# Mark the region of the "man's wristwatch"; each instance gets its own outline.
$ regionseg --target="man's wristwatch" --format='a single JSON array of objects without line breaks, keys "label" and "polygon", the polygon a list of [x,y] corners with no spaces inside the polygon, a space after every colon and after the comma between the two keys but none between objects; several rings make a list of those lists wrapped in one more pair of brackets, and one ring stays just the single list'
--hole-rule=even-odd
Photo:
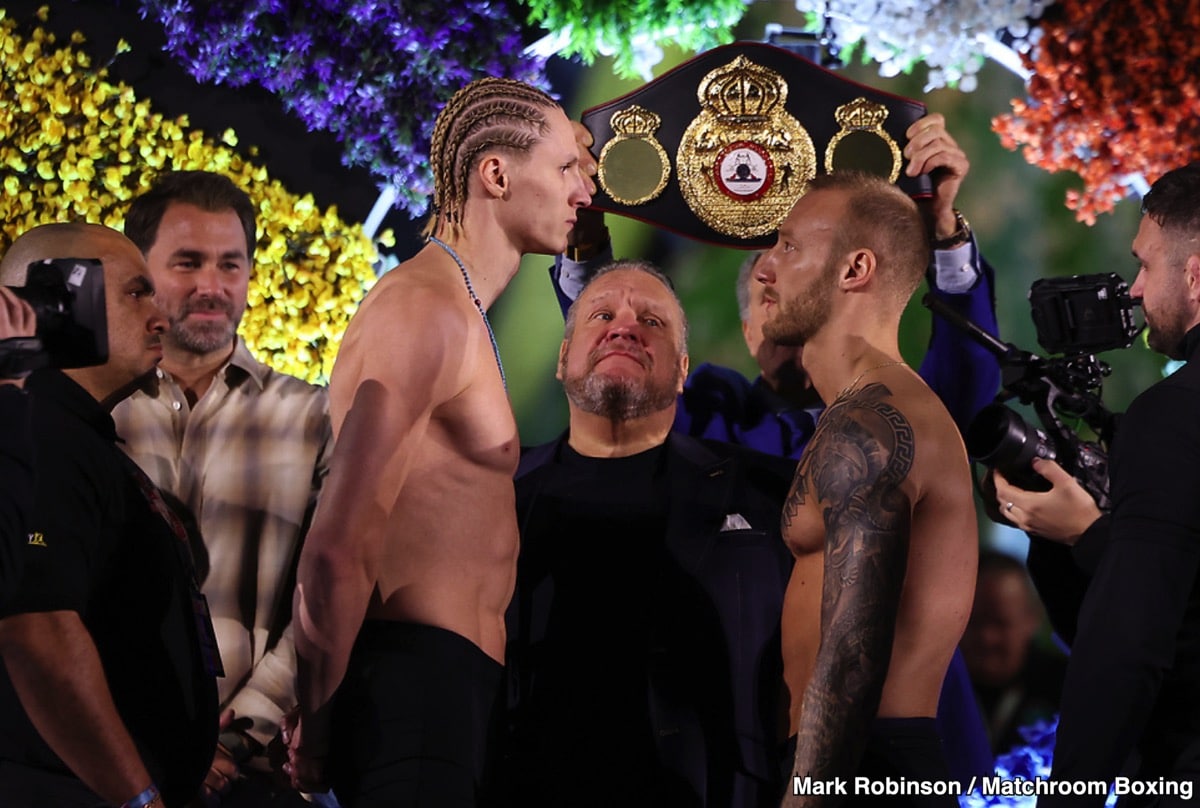
[{"label": "man's wristwatch", "polygon": [[931,247],[935,250],[944,250],[956,248],[969,242],[972,236],[972,232],[969,224],[960,210],[954,209],[956,228],[954,232],[943,238],[931,238]]}]

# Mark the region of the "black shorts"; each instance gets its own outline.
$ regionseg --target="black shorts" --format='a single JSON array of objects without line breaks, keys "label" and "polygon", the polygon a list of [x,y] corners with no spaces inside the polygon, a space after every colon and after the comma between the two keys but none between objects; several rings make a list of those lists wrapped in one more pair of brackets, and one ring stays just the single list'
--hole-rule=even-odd
[{"label": "black shorts", "polygon": [[451,631],[430,626],[390,621],[366,621],[359,633],[333,707],[329,772],[333,790],[343,808],[370,806],[452,808],[486,805],[491,752],[498,722],[504,668],[469,640]]},{"label": "black shorts", "polygon": [[873,720],[867,746],[855,778],[866,778],[867,789],[855,788],[856,783],[850,783],[850,795],[843,805],[933,808],[959,808],[957,797],[947,792],[953,788],[935,718],[892,718]]}]

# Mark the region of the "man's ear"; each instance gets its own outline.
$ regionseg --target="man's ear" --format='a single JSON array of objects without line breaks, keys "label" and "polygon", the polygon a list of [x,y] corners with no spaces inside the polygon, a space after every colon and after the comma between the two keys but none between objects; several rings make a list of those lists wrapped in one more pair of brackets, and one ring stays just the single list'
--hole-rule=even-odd
[{"label": "man's ear", "polygon": [[876,258],[872,250],[864,248],[859,248],[847,253],[839,274],[839,287],[844,290],[856,290],[864,288],[873,278],[877,268]]},{"label": "man's ear", "polygon": [[680,376],[677,384],[676,395],[682,394],[685,381],[687,377],[689,368],[689,357],[686,352],[681,354],[680,359]]},{"label": "man's ear", "polygon": [[1192,254],[1187,257],[1184,270],[1186,286],[1190,302],[1200,305],[1200,254]]},{"label": "man's ear", "polygon": [[555,376],[557,380],[562,381],[564,376],[563,371],[563,364],[568,346],[568,342],[565,338],[561,343],[555,370]]},{"label": "man's ear", "polygon": [[506,162],[501,154],[494,152],[485,156],[478,165],[477,170],[484,192],[492,198],[501,199],[507,195],[509,187]]}]

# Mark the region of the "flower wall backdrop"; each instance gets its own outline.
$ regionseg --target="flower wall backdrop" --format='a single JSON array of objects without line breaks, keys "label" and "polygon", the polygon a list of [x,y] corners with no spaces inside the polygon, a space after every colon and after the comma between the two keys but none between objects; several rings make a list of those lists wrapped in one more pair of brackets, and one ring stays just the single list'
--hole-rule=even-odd
[{"label": "flower wall backdrop", "polygon": [[[199,80],[239,85],[256,83],[272,91],[311,128],[332,131],[343,141],[346,164],[367,166],[396,192],[397,204],[412,215],[424,214],[431,188],[426,156],[435,115],[453,89],[482,74],[515,77],[545,87],[544,60],[550,53],[592,61],[597,54],[612,54],[617,73],[648,78],[668,42],[691,52],[729,41],[747,0],[469,0],[405,3],[394,0],[212,0],[136,0],[143,15],[159,20],[167,34],[169,51]],[[948,85],[968,92],[977,86],[977,70],[989,56],[1030,75],[1028,98],[1013,100],[1013,114],[998,118],[994,128],[1011,148],[1022,147],[1029,162],[1052,171],[1069,169],[1084,177],[1084,191],[1070,195],[1067,204],[1089,223],[1127,193],[1129,176],[1153,179],[1172,161],[1171,146],[1178,132],[1191,136],[1195,125],[1197,2],[1071,0],[793,0],[809,27],[845,51],[878,63],[885,77],[926,65],[926,91]],[[538,34],[546,34],[537,51],[525,49]]]},{"label": "flower wall backdrop", "polygon": [[926,90],[949,85],[967,91],[976,88],[976,72],[989,55],[1027,76],[1027,97],[1012,100],[1012,113],[996,117],[993,126],[1007,148],[1020,149],[1030,163],[1052,172],[1068,169],[1083,179],[1083,189],[1069,191],[1065,201],[1081,221],[1092,224],[1097,216],[1170,169],[1200,156],[1200,101],[1196,79],[1200,58],[1200,3],[1195,0],[942,0],[796,0],[796,8],[809,14],[809,27],[844,46],[860,49],[864,58],[879,62],[881,75],[894,75],[923,62],[929,68]]},{"label": "flower wall backdrop", "polygon": [[260,213],[255,277],[251,280],[248,309],[240,330],[253,352],[280,370],[313,381],[327,380],[345,324],[375,277],[376,248],[359,225],[340,221],[335,209],[319,210],[310,196],[294,195],[235,150],[236,134],[230,129],[217,140],[189,127],[186,118],[166,120],[128,87],[107,81],[104,67],[95,67],[78,34],[65,46],[38,26],[26,33],[0,9],[0,185],[0,252],[19,234],[41,223],[79,219],[121,229],[128,200],[147,187],[158,171],[169,169],[206,169],[226,174],[249,193]]},{"label": "flower wall backdrop", "polygon": [[[367,166],[412,217],[424,213],[430,188],[426,153],[432,124],[446,97],[467,80],[484,75],[514,76],[545,87],[546,52],[590,58],[611,53],[613,72],[646,74],[668,43],[694,50],[729,41],[748,4],[740,0],[446,0],[440,3],[393,0],[114,0],[162,26],[170,53],[201,81],[264,86],[311,129],[331,131],[343,142],[343,163]],[[1200,1],[1128,0],[793,0],[811,29],[879,66],[885,75],[927,65],[926,90],[945,85],[969,91],[982,61],[1010,46],[1029,75],[1027,95],[993,123],[1007,145],[1041,168],[1079,172],[1085,186],[1066,200],[1089,223],[1127,193],[1131,176],[1152,180],[1171,166],[1197,155],[1197,49]],[[0,247],[30,223],[68,214],[119,225],[125,203],[161,166],[206,168],[231,174],[245,183],[264,213],[260,249],[263,276],[256,282],[244,331],[253,348],[278,366],[308,378],[325,378],[348,316],[373,279],[374,247],[360,229],[272,180],[232,131],[204,134],[181,119],[167,120],[91,66],[77,39],[64,47],[37,30],[21,38],[9,19],[4,21],[0,170],[7,206]],[[544,50],[537,55],[525,48],[541,36]]]},{"label": "flower wall backdrop", "polygon": [[809,30],[822,32],[844,48],[861,48],[863,58],[879,62],[881,75],[893,76],[923,62],[928,68],[926,92],[946,85],[970,92],[977,86],[976,75],[988,52],[996,53],[1000,47],[1027,50],[1033,23],[1053,0],[950,0],[943,2],[928,0],[795,0],[796,9],[809,14]]},{"label": "flower wall backdrop", "polygon": [[1084,191],[1068,193],[1067,202],[1081,220],[1091,222],[1128,194],[1131,176],[1151,183],[1166,171],[1200,157],[1200,3],[1195,0],[1061,0],[1046,13],[1039,42],[1025,59],[1033,74],[1028,83],[1028,98],[1012,101],[1013,114],[997,117],[993,126],[1010,148],[1022,147],[1026,160],[1049,171],[1070,170],[1084,178]]},{"label": "flower wall backdrop", "polygon": [[732,41],[732,29],[746,11],[746,0],[567,0],[525,0],[530,23],[539,25],[549,33],[556,53],[565,57],[577,55],[590,66],[597,55],[612,55],[615,72],[622,77],[650,80],[652,68],[663,59],[662,44],[672,43],[687,51],[700,51]]},{"label": "flower wall backdrop", "polygon": [[702,50],[728,41],[747,4],[742,0],[527,0],[524,5],[482,0],[434,2],[295,0],[214,0],[204,3],[181,0],[137,0],[143,16],[158,20],[166,31],[169,52],[198,80],[239,86],[257,84],[278,95],[282,103],[313,129],[332,131],[344,145],[343,163],[366,166],[396,193],[396,204],[416,217],[426,212],[432,179],[426,159],[436,113],[455,90],[472,79],[488,75],[516,78],[549,90],[545,74],[546,52],[526,49],[524,23],[549,35],[551,51],[565,57],[577,55],[590,65],[597,54],[612,55],[619,74],[649,78],[650,68],[662,58],[661,44],[671,42],[687,50]]},{"label": "flower wall backdrop", "polygon": [[547,89],[543,58],[524,54],[520,23],[502,3],[483,0],[448,2],[398,2],[394,0],[211,0],[205,3],[182,0],[139,0],[142,15],[158,19],[167,35],[167,49],[198,81],[237,85],[258,84],[272,92],[311,129],[332,131],[343,144],[343,163],[366,166],[397,194],[397,204],[415,216],[424,213],[433,188],[427,158],[436,113],[454,91],[474,78],[490,75],[520,79]]}]

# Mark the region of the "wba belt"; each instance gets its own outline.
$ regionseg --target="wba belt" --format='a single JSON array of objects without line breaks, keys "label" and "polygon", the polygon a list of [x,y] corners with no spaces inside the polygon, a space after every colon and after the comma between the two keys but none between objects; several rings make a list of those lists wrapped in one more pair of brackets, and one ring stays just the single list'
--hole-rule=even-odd
[{"label": "wba belt", "polygon": [[850,81],[782,48],[747,41],[709,50],[629,94],[583,112],[582,122],[592,134],[599,164],[594,208],[635,218],[705,242],[748,249],[769,246],[779,225],[816,172],[856,169],[883,175],[912,196],[928,196],[933,188],[927,176],[903,177],[901,147],[906,129],[927,112],[923,104]]}]

